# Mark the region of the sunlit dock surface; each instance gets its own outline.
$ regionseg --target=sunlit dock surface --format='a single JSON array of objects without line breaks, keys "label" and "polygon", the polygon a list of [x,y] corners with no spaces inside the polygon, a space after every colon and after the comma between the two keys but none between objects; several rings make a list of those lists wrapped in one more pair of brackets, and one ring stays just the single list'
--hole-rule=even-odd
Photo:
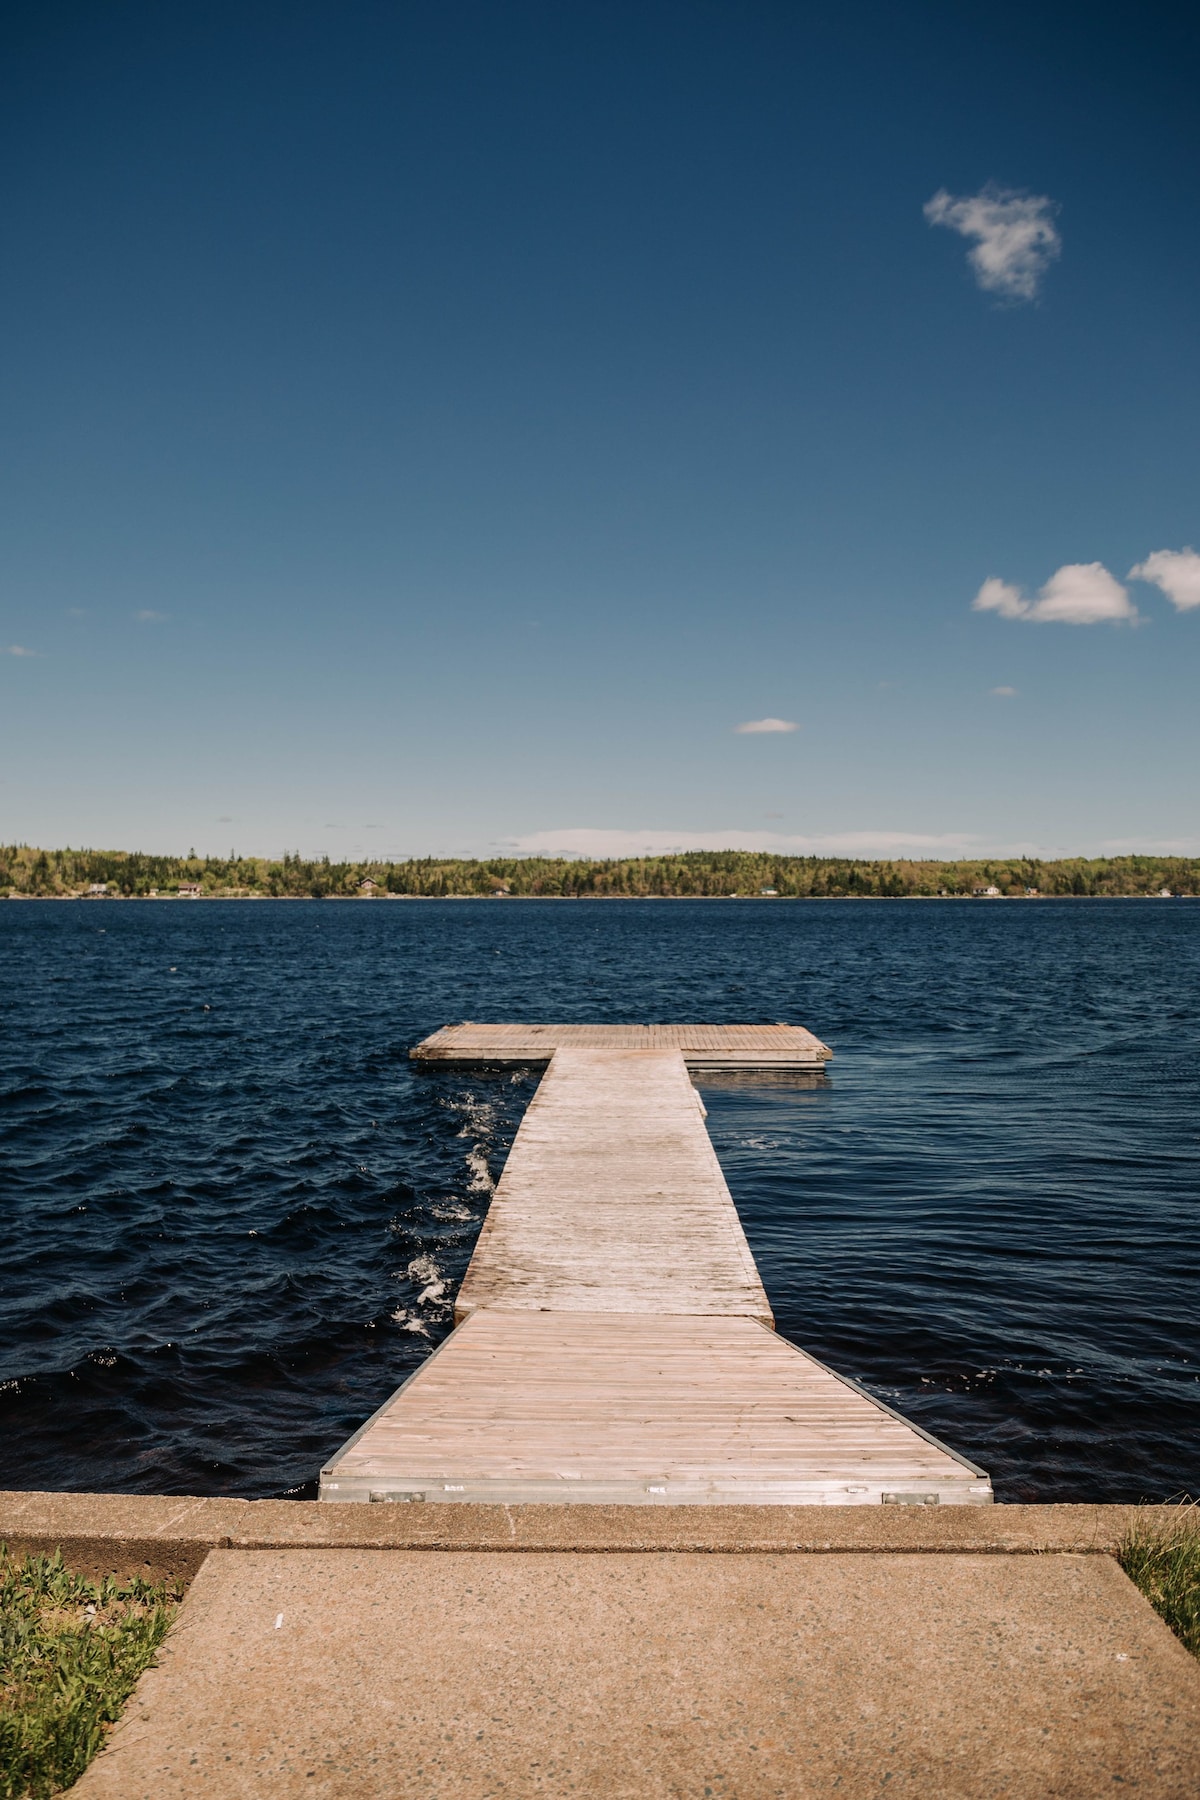
[{"label": "sunlit dock surface", "polygon": [[545,1065],[557,1049],[680,1051],[689,1069],[784,1068],[815,1068],[830,1060],[833,1052],[807,1030],[781,1023],[764,1025],[650,1024],[481,1024],[470,1021],[442,1028],[414,1048],[410,1054],[415,1061],[485,1064]]}]

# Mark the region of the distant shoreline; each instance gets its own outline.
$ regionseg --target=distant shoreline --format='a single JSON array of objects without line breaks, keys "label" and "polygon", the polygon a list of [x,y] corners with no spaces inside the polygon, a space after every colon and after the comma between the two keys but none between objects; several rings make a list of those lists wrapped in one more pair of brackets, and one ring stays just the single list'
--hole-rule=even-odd
[{"label": "distant shoreline", "polygon": [[730,900],[766,904],[778,901],[823,903],[851,901],[864,903],[929,902],[988,904],[995,902],[1019,904],[1105,900],[1156,902],[1197,899],[1200,894],[1090,894],[986,895],[962,894],[822,894],[818,895],[690,894],[623,894],[601,893],[487,895],[478,893],[440,894],[391,893],[375,895],[337,894],[251,894],[231,892],[213,892],[195,896],[163,894],[147,895],[34,894],[12,893],[0,896],[0,901],[102,904],[120,902],[185,905],[197,902],[296,903],[361,903],[398,901],[436,904],[506,900],[510,902],[556,902],[590,901],[619,903],[674,902],[726,903]]},{"label": "distant shoreline", "polygon": [[501,855],[487,859],[442,857],[337,862],[286,852],[276,859],[257,856],[164,856],[134,851],[0,845],[0,896],[14,898],[249,899],[599,899],[929,899],[1160,898],[1200,896],[1200,858],[1131,855],[1097,858],[982,857],[953,860],[778,855],[759,851],[698,851],[604,859]]}]

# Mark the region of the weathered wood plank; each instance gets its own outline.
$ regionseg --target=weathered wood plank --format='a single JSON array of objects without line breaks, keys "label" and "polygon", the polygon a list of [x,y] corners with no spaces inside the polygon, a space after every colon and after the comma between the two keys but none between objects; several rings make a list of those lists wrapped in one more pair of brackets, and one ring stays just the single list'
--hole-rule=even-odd
[{"label": "weathered wood plank", "polygon": [[817,1067],[830,1059],[833,1052],[805,1028],[786,1025],[630,1024],[617,1025],[477,1023],[469,1021],[441,1028],[411,1050],[412,1059],[425,1062],[471,1062],[545,1064],[557,1048],[681,1050],[690,1068],[764,1068]]},{"label": "weathered wood plank", "polygon": [[456,1320],[481,1307],[602,1313],[740,1314],[772,1324],[772,1314],[679,1050],[602,1049],[557,1048],[518,1131],[456,1302]]},{"label": "weathered wood plank", "polygon": [[890,1496],[943,1504],[984,1504],[992,1497],[985,1475],[759,1324],[747,1318],[512,1312],[489,1308],[474,1313],[323,1471],[321,1493],[329,1501],[388,1499],[744,1504],[878,1504]]}]

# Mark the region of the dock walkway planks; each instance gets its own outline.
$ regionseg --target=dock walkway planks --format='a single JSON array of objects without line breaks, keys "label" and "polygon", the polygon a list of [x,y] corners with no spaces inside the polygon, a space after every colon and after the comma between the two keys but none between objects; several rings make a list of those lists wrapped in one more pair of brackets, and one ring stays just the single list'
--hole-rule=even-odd
[{"label": "dock walkway planks", "polygon": [[457,1330],[322,1472],[323,1499],[670,1504],[879,1504],[884,1500],[982,1503],[991,1498],[987,1477],[760,1324],[748,1318],[510,1312],[482,1308]]},{"label": "dock walkway planks", "polygon": [[518,1131],[456,1302],[455,1317],[461,1321],[479,1307],[619,1314],[735,1314],[773,1324],[773,1315],[703,1120],[703,1107],[678,1050],[608,1050],[561,1048],[556,1051]]},{"label": "dock walkway planks", "polygon": [[793,1027],[459,1025],[435,1034],[412,1053],[425,1061],[549,1063],[513,1145],[458,1298],[456,1331],[322,1470],[321,1498],[330,1501],[547,1501],[644,1504],[982,1504],[993,1498],[986,1474],[773,1333],[770,1309],[706,1129],[688,1068],[814,1066],[831,1054],[813,1035]]}]

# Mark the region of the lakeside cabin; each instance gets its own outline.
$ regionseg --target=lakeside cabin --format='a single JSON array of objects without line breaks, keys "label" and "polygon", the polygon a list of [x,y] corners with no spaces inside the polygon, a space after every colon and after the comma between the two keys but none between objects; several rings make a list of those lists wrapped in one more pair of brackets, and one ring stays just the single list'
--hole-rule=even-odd
[{"label": "lakeside cabin", "polygon": [[202,895],[202,885],[198,882],[181,882],[178,886],[178,899],[199,899]]}]

